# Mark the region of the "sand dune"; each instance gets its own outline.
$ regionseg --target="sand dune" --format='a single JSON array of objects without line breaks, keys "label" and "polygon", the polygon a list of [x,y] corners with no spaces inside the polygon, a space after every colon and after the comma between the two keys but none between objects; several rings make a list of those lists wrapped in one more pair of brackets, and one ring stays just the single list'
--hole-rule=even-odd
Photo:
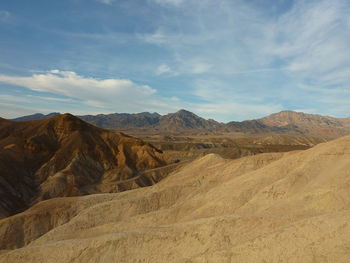
[{"label": "sand dune", "polygon": [[104,194],[76,197],[57,198],[41,202],[23,213],[4,219],[0,221],[0,262],[170,262],[350,262],[350,256],[350,136],[330,142],[321,144],[305,151],[282,153],[269,153],[232,160],[226,160],[213,153],[194,161],[172,174],[154,186],[113,194]]}]

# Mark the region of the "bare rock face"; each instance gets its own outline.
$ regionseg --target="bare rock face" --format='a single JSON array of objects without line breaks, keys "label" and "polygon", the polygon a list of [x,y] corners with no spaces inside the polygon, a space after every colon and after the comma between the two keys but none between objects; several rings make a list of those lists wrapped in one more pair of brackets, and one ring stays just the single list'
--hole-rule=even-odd
[{"label": "bare rock face", "polygon": [[0,214],[4,217],[22,210],[32,204],[42,200],[65,196],[78,196],[93,193],[118,191],[116,182],[136,177],[140,171],[156,168],[165,164],[162,153],[153,146],[142,141],[124,134],[107,131],[93,126],[69,114],[63,114],[48,119],[24,122],[13,122],[0,119],[0,168],[2,172],[0,176]]},{"label": "bare rock face", "polygon": [[65,262],[251,262],[348,262],[350,257],[348,246],[350,234],[350,211],[349,176],[350,136],[333,141],[319,144],[309,150],[284,153],[268,153],[231,160],[224,159],[214,154],[209,154],[173,171],[173,173],[156,185],[124,192],[74,197],[57,198],[41,202],[24,212],[0,221],[0,263],[15,262]]}]

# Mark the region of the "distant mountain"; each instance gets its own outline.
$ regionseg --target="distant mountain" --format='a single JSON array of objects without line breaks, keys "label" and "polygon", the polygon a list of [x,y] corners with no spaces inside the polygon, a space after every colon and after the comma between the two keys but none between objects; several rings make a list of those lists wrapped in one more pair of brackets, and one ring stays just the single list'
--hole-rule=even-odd
[{"label": "distant mountain", "polygon": [[17,122],[24,121],[39,120],[48,118],[59,115],[61,114],[57,112],[53,112],[46,115],[42,114],[43,113],[38,113],[30,115],[19,117],[11,120]]},{"label": "distant mountain", "polygon": [[176,132],[194,130],[214,131],[223,126],[224,125],[212,120],[207,120],[198,116],[191,112],[182,109],[175,113],[170,113],[163,116],[157,113],[152,113],[146,112],[134,114],[120,113],[92,115],[77,116],[81,119],[100,127],[114,129],[151,129],[166,132]]},{"label": "distant mountain", "polygon": [[[350,134],[350,118],[338,118],[292,111],[282,111],[257,120],[250,120],[238,122],[234,121],[225,124],[209,119],[202,118],[193,113],[186,110],[179,110],[178,112],[165,115],[161,115],[157,113],[150,113],[146,112],[133,114],[121,113],[77,116],[81,119],[99,127],[118,130],[120,131],[154,133],[192,133],[196,134],[217,133],[228,133],[233,132],[253,134],[267,134],[271,133],[278,134],[308,135],[329,138],[334,138]],[[46,118],[47,115],[37,114],[27,116],[14,119],[16,121],[31,119],[38,119]]]},{"label": "distant mountain", "polygon": [[111,128],[115,129],[122,128],[146,128],[154,126],[159,124],[161,115],[157,113],[152,113],[145,112],[141,113],[133,114],[123,113],[103,114],[93,115],[89,115],[77,116],[81,119],[102,128]]},{"label": "distant mountain", "polygon": [[215,131],[219,129],[224,127],[224,124],[215,121],[210,119],[208,120],[200,117],[191,112],[182,109],[175,113],[171,113],[160,117],[160,122],[157,128],[162,131],[167,131],[172,132],[177,131],[196,130],[211,131]]},{"label": "distant mountain", "polygon": [[257,120],[260,123],[265,125],[269,127],[273,127],[286,130],[290,132],[295,131],[302,134],[306,134],[314,136],[329,137],[337,137],[344,136],[350,134],[350,118],[336,118],[332,117],[313,114],[308,114],[300,112],[288,111],[282,111]]},{"label": "distant mountain", "polygon": [[233,121],[226,124],[224,129],[228,132],[239,132],[251,134],[255,134],[274,133],[288,133],[292,131],[296,133],[300,133],[297,129],[296,127],[292,127],[290,126],[286,127],[282,127],[270,126],[263,123],[257,120],[246,120],[248,121],[237,122]]},{"label": "distant mountain", "polygon": [[0,118],[0,218],[16,213],[39,201],[61,196],[77,196],[94,193],[107,192],[116,192],[151,184],[147,178],[140,177],[140,172],[161,166],[165,164],[162,152],[151,145],[139,139],[120,133],[103,130],[85,122],[71,114],[64,114],[41,120],[21,122],[14,122]]}]

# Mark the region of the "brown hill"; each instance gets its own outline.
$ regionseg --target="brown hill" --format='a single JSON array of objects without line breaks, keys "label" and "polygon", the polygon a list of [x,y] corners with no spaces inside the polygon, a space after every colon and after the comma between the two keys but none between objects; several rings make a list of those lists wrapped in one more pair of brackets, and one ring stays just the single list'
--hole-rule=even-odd
[{"label": "brown hill", "polygon": [[75,196],[103,192],[116,192],[122,190],[117,187],[118,183],[137,177],[138,181],[131,181],[128,185],[123,184],[123,190],[134,188],[141,184],[148,184],[139,178],[139,172],[161,166],[165,164],[162,153],[151,145],[140,140],[121,133],[115,133],[95,127],[69,114],[63,114],[48,119],[25,122],[12,122],[4,119],[0,120],[0,211],[1,216],[7,216],[27,208],[31,204],[46,199],[63,196]]},{"label": "brown hill", "polygon": [[350,118],[336,118],[332,117],[313,114],[308,114],[300,112],[288,111],[283,111],[278,113],[267,116],[256,121],[269,127],[273,127],[277,128],[284,129],[290,132],[297,132],[297,133],[320,137],[333,138],[344,136],[350,134]]},{"label": "brown hill", "polygon": [[68,198],[59,198],[42,202],[25,212],[0,221],[0,246],[2,250],[0,262],[127,262],[344,262],[348,262],[350,257],[349,243],[350,231],[349,159],[350,149],[350,136],[319,145],[311,149],[297,152],[264,154],[233,160],[226,160],[216,155],[211,154],[194,161],[153,186],[115,194],[92,195],[84,197]]}]

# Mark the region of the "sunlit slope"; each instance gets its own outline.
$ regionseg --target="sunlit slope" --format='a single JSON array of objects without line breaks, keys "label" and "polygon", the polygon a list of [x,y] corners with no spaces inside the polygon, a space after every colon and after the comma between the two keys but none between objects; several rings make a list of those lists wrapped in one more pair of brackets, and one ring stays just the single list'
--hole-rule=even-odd
[{"label": "sunlit slope", "polygon": [[19,249],[2,251],[0,262],[349,262],[350,258],[350,157],[350,137],[344,137],[331,142],[320,144],[309,150],[296,152],[263,154],[234,160],[226,160],[216,155],[210,154],[189,164],[154,186],[121,193],[69,198],[58,198],[42,202],[23,213],[0,221],[1,249]]}]

